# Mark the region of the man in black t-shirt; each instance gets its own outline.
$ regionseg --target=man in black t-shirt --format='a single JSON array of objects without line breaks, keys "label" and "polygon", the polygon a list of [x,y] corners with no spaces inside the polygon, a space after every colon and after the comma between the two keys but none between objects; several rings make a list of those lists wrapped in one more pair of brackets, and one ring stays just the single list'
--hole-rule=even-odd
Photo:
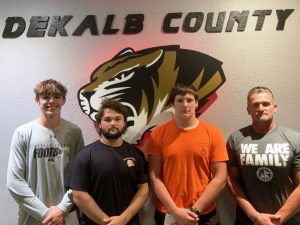
[{"label": "man in black t-shirt", "polygon": [[139,225],[138,213],[147,199],[149,195],[148,181],[145,158],[142,152],[122,139],[122,135],[126,130],[127,113],[126,107],[116,100],[105,99],[102,104],[96,117],[99,127],[100,139],[83,148],[83,149],[76,157],[65,185],[73,190],[73,200],[83,214],[80,220],[81,225],[111,224],[126,225]]}]

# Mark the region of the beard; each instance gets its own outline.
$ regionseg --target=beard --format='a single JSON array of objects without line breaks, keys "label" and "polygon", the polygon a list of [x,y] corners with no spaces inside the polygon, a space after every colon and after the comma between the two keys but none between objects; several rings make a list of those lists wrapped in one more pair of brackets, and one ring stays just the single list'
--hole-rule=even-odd
[{"label": "beard", "polygon": [[[99,128],[99,132],[101,136],[102,135],[107,139],[117,139],[119,138],[125,133],[126,129],[125,127],[121,129],[119,129],[115,127],[116,128],[110,128],[106,130],[102,129],[104,128]],[[112,130],[116,130],[117,131],[112,131]]]}]

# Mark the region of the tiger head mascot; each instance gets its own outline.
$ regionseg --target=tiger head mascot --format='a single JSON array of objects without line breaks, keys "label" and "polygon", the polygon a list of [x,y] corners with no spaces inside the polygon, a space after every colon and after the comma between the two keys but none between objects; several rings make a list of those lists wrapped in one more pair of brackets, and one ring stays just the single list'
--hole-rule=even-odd
[{"label": "tiger head mascot", "polygon": [[168,119],[172,116],[171,109],[172,104],[169,100],[169,94],[172,87],[178,83],[183,83],[193,85],[198,91],[200,97],[199,104],[201,113],[216,97],[215,91],[225,82],[225,77],[221,67],[222,62],[202,53],[192,50],[182,49],[178,45],[173,46],[163,46],[144,49],[136,52],[130,48],[125,48],[110,60],[102,64],[94,70],[90,78],[90,82],[81,88],[78,92],[79,103],[82,111],[95,121],[95,116],[103,98],[116,99],[129,108],[128,129],[125,139],[130,142],[136,144],[141,140],[145,133],[158,124]]}]

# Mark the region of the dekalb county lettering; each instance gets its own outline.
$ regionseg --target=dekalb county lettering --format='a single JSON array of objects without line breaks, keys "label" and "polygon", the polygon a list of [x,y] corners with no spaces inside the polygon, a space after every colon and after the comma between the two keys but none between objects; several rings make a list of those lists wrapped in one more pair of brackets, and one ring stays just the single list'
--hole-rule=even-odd
[{"label": "dekalb county lettering", "polygon": [[[250,17],[250,10],[236,11],[229,11],[231,12],[222,11],[218,13],[210,12],[206,14],[203,12],[190,12],[185,14],[181,12],[171,13],[166,14],[163,20],[162,29],[159,26],[159,31],[166,33],[178,33],[180,29],[186,33],[194,33],[199,31],[205,20],[204,31],[210,33],[232,32],[236,24],[236,31],[241,32],[245,31],[248,20],[250,18],[256,19],[255,27],[250,27],[256,31],[261,31],[265,22],[272,14],[273,10],[269,9],[266,10],[255,10]],[[25,32],[27,26],[28,28],[26,34],[27,38],[38,37],[44,37],[46,33],[50,37],[56,37],[58,32],[59,35],[64,37],[69,35],[66,29],[67,24],[74,17],[71,15],[67,15],[63,16],[32,16],[28,22],[22,17],[9,17],[6,19],[2,37],[6,39],[18,38]],[[110,14],[104,19],[101,34],[104,35],[112,35],[120,33],[127,35],[140,34],[144,28],[144,14],[129,14],[125,16],[123,30],[114,26],[116,18],[115,14]],[[98,26],[99,22],[96,15],[87,15],[75,29],[67,28],[73,30],[72,36],[80,36],[87,30],[89,30],[91,35],[96,36],[100,34]],[[275,29],[277,31],[283,31],[288,18],[294,11],[294,9],[275,9],[277,23]],[[224,30],[224,25],[226,26]]]}]

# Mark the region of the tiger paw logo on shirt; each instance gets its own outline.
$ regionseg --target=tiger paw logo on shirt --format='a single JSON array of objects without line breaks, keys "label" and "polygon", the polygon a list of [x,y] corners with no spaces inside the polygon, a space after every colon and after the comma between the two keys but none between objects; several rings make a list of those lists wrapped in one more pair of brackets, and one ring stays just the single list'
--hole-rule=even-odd
[{"label": "tiger paw logo on shirt", "polygon": [[125,158],[124,160],[126,163],[128,167],[134,167],[135,165],[135,159],[133,158]]}]

